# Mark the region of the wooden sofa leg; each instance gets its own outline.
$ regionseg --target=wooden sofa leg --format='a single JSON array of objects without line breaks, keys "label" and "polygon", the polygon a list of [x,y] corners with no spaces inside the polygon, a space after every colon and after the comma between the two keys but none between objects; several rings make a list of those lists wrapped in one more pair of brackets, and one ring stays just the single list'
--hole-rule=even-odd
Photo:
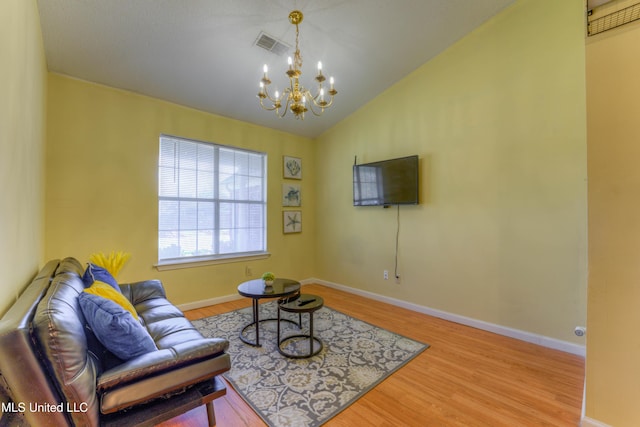
[{"label": "wooden sofa leg", "polygon": [[206,403],[207,414],[208,418],[208,422],[210,427],[214,427],[216,425],[215,414],[214,408],[213,401],[209,401],[211,402]]}]

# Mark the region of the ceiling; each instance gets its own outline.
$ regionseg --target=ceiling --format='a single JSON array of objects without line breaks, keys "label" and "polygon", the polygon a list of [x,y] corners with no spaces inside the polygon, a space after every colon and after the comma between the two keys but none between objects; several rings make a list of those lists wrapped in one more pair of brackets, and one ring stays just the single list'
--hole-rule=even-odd
[{"label": "ceiling", "polygon": [[[49,71],[135,92],[212,113],[308,137],[315,137],[331,127],[499,12],[515,0],[140,0],[38,0],[46,58]],[[301,83],[312,89],[317,61],[322,60],[324,74],[334,77],[338,94],[333,105],[320,118],[307,113],[304,120],[296,120],[291,113],[282,118],[261,109],[256,96],[263,64],[269,64],[271,87],[285,89],[288,80],[285,74],[287,55],[279,56],[254,45],[261,30],[293,47],[295,43],[295,28],[288,20],[289,11],[299,8],[304,14],[304,20],[300,25],[300,48],[303,60]]]}]

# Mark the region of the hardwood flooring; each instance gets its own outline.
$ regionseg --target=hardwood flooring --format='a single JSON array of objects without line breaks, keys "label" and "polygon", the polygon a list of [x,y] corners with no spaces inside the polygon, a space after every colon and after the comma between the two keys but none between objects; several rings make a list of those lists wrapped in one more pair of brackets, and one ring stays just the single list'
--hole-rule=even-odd
[{"label": "hardwood flooring", "polygon": [[[580,423],[584,376],[584,358],[443,320],[320,285],[305,285],[302,292],[322,295],[325,305],[365,321],[431,345],[428,349],[328,422],[326,427],[382,426],[576,426]],[[263,422],[228,384],[227,395],[214,401],[217,427],[264,426]],[[187,317],[193,320],[250,306],[250,299],[242,299],[186,312]],[[163,427],[187,426],[192,427],[207,426],[206,412],[203,406],[162,424]]]}]

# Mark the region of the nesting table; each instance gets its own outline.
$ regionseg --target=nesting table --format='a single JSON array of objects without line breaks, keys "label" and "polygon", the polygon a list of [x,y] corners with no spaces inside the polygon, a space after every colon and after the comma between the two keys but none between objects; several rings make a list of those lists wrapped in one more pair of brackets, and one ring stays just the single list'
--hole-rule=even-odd
[{"label": "nesting table", "polygon": [[[324,300],[320,296],[308,294],[301,294],[297,299],[285,302],[279,304],[278,309],[277,339],[278,343],[278,351],[286,357],[298,359],[311,357],[319,353],[323,349],[323,344],[321,340],[314,336],[314,320],[313,316],[314,312],[323,307]],[[284,338],[281,338],[280,320],[287,320],[280,317],[281,311],[292,313],[298,313],[301,317],[302,313],[309,313],[309,334],[302,333],[288,336]],[[296,339],[308,340],[309,346],[308,352],[295,353],[284,348],[290,340],[298,340]]]},{"label": "nesting table", "polygon": [[[245,343],[253,346],[260,347],[260,331],[259,324],[264,321],[275,320],[287,321],[296,324],[292,321],[287,319],[259,319],[259,299],[280,298],[279,303],[287,303],[289,299],[297,298],[300,292],[300,283],[294,280],[281,278],[276,278],[271,286],[265,286],[263,279],[256,279],[241,283],[238,287],[238,294],[252,299],[253,315],[252,322],[243,327],[240,332],[240,339]],[[255,327],[255,342],[250,341],[244,336],[247,329],[253,327]]]}]

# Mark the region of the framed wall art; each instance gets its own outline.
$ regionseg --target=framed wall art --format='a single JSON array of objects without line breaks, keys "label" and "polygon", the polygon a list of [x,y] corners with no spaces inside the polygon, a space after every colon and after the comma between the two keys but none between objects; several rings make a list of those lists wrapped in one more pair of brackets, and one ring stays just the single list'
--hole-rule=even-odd
[{"label": "framed wall art", "polygon": [[301,216],[302,212],[298,210],[292,210],[290,211],[283,211],[283,231],[285,234],[294,233],[300,233],[301,231],[302,221]]},{"label": "framed wall art", "polygon": [[282,186],[282,206],[289,207],[297,207],[301,206],[301,188],[300,184],[294,183],[284,183]]},{"label": "framed wall art", "polygon": [[301,160],[302,159],[288,156],[283,156],[283,174],[284,178],[291,179],[302,179],[302,167]]}]

